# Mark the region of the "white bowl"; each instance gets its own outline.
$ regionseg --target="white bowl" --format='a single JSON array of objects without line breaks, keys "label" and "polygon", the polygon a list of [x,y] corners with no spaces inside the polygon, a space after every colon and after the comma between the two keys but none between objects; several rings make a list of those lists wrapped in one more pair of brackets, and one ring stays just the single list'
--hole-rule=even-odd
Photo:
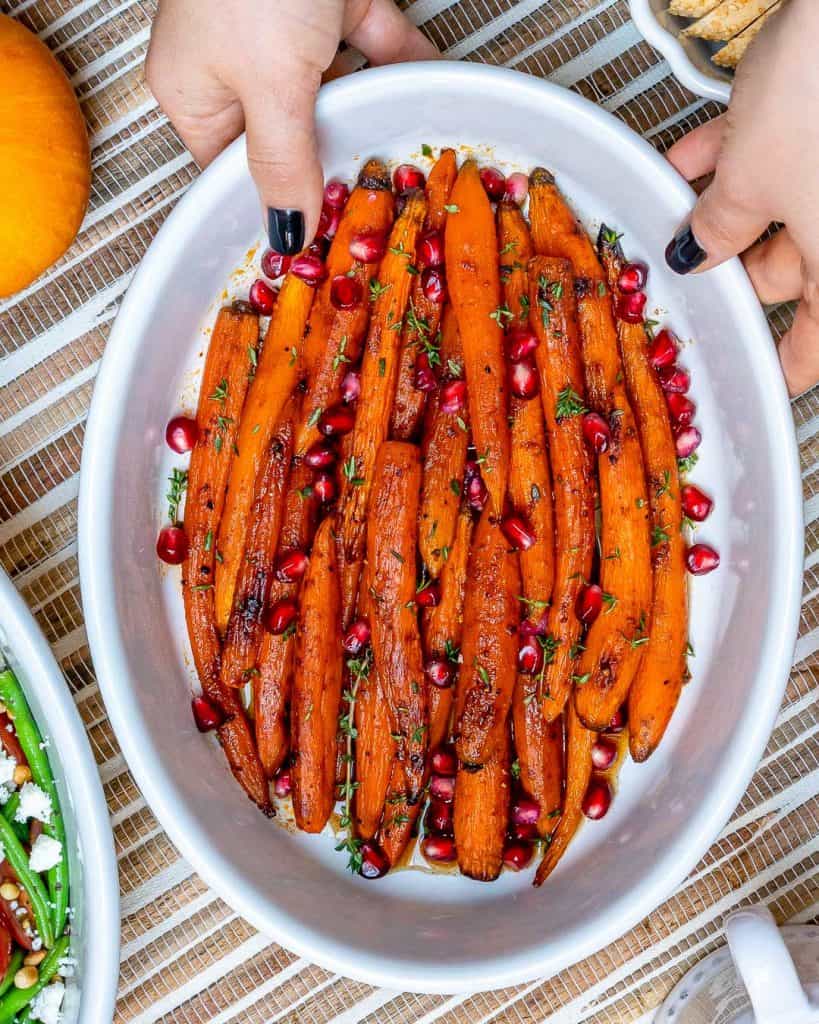
[{"label": "white bowl", "polygon": [[668,13],[668,0],[629,0],[630,13],[635,24],[645,39],[665,57],[679,81],[697,95],[728,104],[731,95],[733,75],[729,70],[723,69],[714,64],[711,59],[714,49],[702,40],[683,37],[679,34],[692,20],[674,16]]},{"label": "white bowl", "polygon": [[66,979],[65,1024],[99,1024],[112,1019],[119,971],[119,894],[117,870],[108,812],[96,765],[82,723],[63,676],[40,629],[7,575],[0,570],[0,653],[17,675],[48,748],[47,752],[55,779],[66,826],[71,889],[72,929],[70,956],[77,961],[72,977]]},{"label": "white bowl", "polygon": [[331,838],[294,835],[262,817],[237,788],[214,742],[197,734],[189,709],[190,672],[177,571],[159,572],[153,545],[164,511],[165,476],[178,463],[163,445],[164,426],[185,395],[189,407],[214,304],[259,234],[259,210],[239,140],[192,187],[160,230],[127,295],[107,347],[88,424],[80,496],[80,563],[88,633],[104,697],[125,756],[149,803],[181,852],[219,894],[262,931],[326,968],[390,988],[437,992],[500,987],[558,970],[616,938],[663,900],[694,866],[736,806],[758,761],[781,701],[796,636],[802,550],[801,495],[791,413],[767,324],[739,261],[688,280],[666,271],[661,253],[695,199],[689,188],[654,150],[614,118],[567,91],[507,70],[465,64],[437,63],[377,69],[331,84],[319,97],[318,122],[325,173],[349,178],[368,155],[397,159],[418,154],[422,143],[468,145],[502,167],[548,165],[581,212],[624,230],[626,250],[651,261],[650,302],[671,310],[680,337],[699,339],[685,349],[705,441],[695,479],[716,497],[716,510],[701,534],[721,548],[721,570],[692,584],[693,677],[661,749],[646,766],[626,765],[612,813],[602,823],[585,825],[552,879],[539,891],[530,887],[531,872],[486,885],[459,877],[403,870],[374,883],[348,874]]}]

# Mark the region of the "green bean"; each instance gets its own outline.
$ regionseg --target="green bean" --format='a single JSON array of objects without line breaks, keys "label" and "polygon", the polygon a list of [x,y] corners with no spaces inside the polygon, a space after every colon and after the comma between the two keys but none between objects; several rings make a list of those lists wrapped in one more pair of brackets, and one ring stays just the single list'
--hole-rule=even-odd
[{"label": "green bean", "polygon": [[20,802],[19,791],[12,794],[9,799],[3,807],[2,814],[11,825],[20,841],[25,844],[29,841],[30,830],[27,824],[15,821],[15,814]]},{"label": "green bean", "polygon": [[15,975],[22,965],[23,960],[26,954],[24,950],[18,947],[12,954],[7,970],[0,984],[0,996],[4,995],[7,990],[12,986]]},{"label": "green bean", "polygon": [[38,981],[28,989],[15,989],[7,993],[0,1001],[0,1024],[12,1024],[19,1013],[25,1009],[54,976],[59,967],[59,961],[66,956],[70,940],[70,936],[63,936],[54,946],[40,965]]},{"label": "green bean", "polygon": [[43,823],[45,833],[59,842],[62,848],[61,861],[47,873],[49,892],[53,905],[53,931],[55,936],[61,935],[66,925],[69,896],[68,854],[64,823],[56,787],[48,758],[42,746],[42,738],[19,683],[11,670],[0,672],[0,699],[7,707],[13,716],[16,735],[30,767],[34,782],[49,795],[52,805],[52,817],[50,823]]},{"label": "green bean", "polygon": [[49,907],[48,893],[39,875],[30,869],[27,854],[10,825],[0,814],[0,838],[5,854],[6,859],[16,873],[19,882],[28,894],[33,910],[38,932],[45,946],[49,949],[54,943],[53,922]]}]

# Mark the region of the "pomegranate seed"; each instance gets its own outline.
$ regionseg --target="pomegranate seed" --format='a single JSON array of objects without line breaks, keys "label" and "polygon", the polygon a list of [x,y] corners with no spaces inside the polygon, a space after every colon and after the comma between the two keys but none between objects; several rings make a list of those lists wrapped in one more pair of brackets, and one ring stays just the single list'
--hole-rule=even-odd
[{"label": "pomegranate seed", "polygon": [[445,802],[450,802],[454,799],[455,785],[455,779],[451,776],[446,776],[432,775],[429,789],[431,797],[437,800]]},{"label": "pomegranate seed", "polygon": [[535,637],[531,637],[523,642],[519,648],[517,658],[517,664],[519,671],[525,674],[533,675],[539,673],[543,665],[543,650],[541,645]]},{"label": "pomegranate seed", "polygon": [[426,859],[438,863],[450,863],[456,860],[456,849],[454,839],[447,836],[438,836],[426,835],[422,841],[421,846],[422,852]]},{"label": "pomegranate seed", "polygon": [[414,189],[423,189],[426,180],[422,171],[413,165],[407,164],[401,164],[395,170],[393,176],[393,182],[396,192],[400,194],[406,193]]},{"label": "pomegranate seed", "polygon": [[325,410],[319,418],[317,426],[320,432],[326,436],[336,436],[348,433],[353,429],[355,422],[355,411],[347,405],[337,404]]},{"label": "pomegranate seed", "polygon": [[418,258],[425,267],[439,267],[443,265],[444,261],[444,247],[443,238],[440,232],[436,231],[430,231],[423,235],[420,240],[418,246]]},{"label": "pomegranate seed", "polygon": [[435,686],[443,689],[451,686],[453,681],[452,676],[452,667],[446,660],[433,660],[426,663],[425,670],[428,679]]},{"label": "pomegranate seed", "polygon": [[363,288],[360,281],[355,277],[350,277],[345,274],[335,276],[331,283],[330,297],[332,305],[337,309],[345,310],[357,307],[361,303],[363,296]]},{"label": "pomegranate seed", "polygon": [[517,172],[507,176],[504,197],[505,200],[521,205],[524,201],[528,192],[528,178],[526,174]]},{"label": "pomegranate seed", "polygon": [[593,745],[591,755],[593,766],[600,771],[604,771],[611,767],[617,757],[618,752],[618,748],[616,744],[604,738],[598,738]]},{"label": "pomegranate seed", "polygon": [[442,413],[453,414],[460,412],[464,408],[466,400],[466,384],[465,380],[459,379],[451,382],[444,385],[441,390],[440,397],[440,409]]},{"label": "pomegranate seed", "polygon": [[261,259],[261,269],[265,276],[275,280],[287,272],[290,267],[292,260],[291,256],[281,254],[272,249],[267,249],[264,253]]},{"label": "pomegranate seed", "polygon": [[696,522],[702,522],[707,518],[713,507],[713,500],[697,487],[688,483],[681,490],[681,502],[684,515]]},{"label": "pomegranate seed", "polygon": [[615,714],[607,727],[606,732],[617,734],[623,731],[627,723],[627,714],[625,705],[622,705]]},{"label": "pomegranate seed", "polygon": [[643,319],[643,312],[647,299],[645,293],[641,292],[635,292],[630,294],[622,294],[617,297],[615,304],[615,313],[618,319],[632,324],[641,323]]},{"label": "pomegranate seed", "polygon": [[281,798],[288,796],[291,791],[291,776],[289,768],[284,768],[276,775],[274,783],[274,791],[276,795]]},{"label": "pomegranate seed", "polygon": [[200,732],[205,733],[218,728],[223,724],[225,717],[221,709],[204,694],[192,698],[192,710],[195,723],[197,728]]},{"label": "pomegranate seed", "polygon": [[369,621],[365,618],[360,618],[352,623],[343,638],[342,645],[345,652],[354,656],[359,654],[366,646],[369,643],[371,632]]},{"label": "pomegranate seed", "polygon": [[275,304],[277,296],[276,291],[272,288],[263,280],[258,279],[253,282],[250,288],[248,297],[250,305],[255,312],[264,316],[268,316],[272,314]]},{"label": "pomegranate seed", "polygon": [[438,380],[431,366],[427,352],[421,352],[416,356],[414,371],[414,388],[424,392],[428,392],[436,389],[438,385]]},{"label": "pomegranate seed", "polygon": [[671,393],[683,393],[687,392],[690,386],[690,374],[683,368],[673,364],[661,368],[658,372],[661,385],[664,391]]},{"label": "pomegranate seed", "polygon": [[343,208],[349,196],[349,187],[344,183],[336,180],[332,180],[325,185],[323,200],[325,205],[333,209],[339,210]]},{"label": "pomegranate seed", "polygon": [[362,859],[360,874],[367,879],[376,879],[382,877],[388,872],[390,865],[388,860],[382,850],[374,840],[370,840],[361,844],[360,851]]},{"label": "pomegranate seed", "polygon": [[427,583],[416,592],[415,601],[419,607],[433,607],[437,606],[440,600],[440,586],[437,580],[432,580]]},{"label": "pomegranate seed", "polygon": [[587,790],[582,803],[582,810],[585,816],[591,820],[598,820],[603,818],[609,810],[612,797],[611,790],[605,779],[593,778]]},{"label": "pomegranate seed", "polygon": [[430,761],[430,765],[433,773],[448,777],[454,777],[457,772],[457,757],[453,746],[449,744],[438,748],[431,754]]},{"label": "pomegranate seed", "polygon": [[667,393],[667,402],[670,414],[677,425],[686,426],[690,425],[696,412],[696,404],[684,394],[675,392]]},{"label": "pomegranate seed", "polygon": [[349,247],[350,254],[353,258],[364,263],[374,263],[379,261],[384,254],[386,246],[386,235],[381,232],[370,232],[353,235]]},{"label": "pomegranate seed", "polygon": [[607,451],[611,442],[611,430],[609,425],[603,417],[595,412],[585,413],[582,419],[582,428],[584,436],[587,442],[597,454],[602,454]]},{"label": "pomegranate seed", "polygon": [[596,584],[586,584],[579,593],[576,604],[576,612],[578,619],[587,626],[591,625],[598,617],[602,609],[602,588]]},{"label": "pomegranate seed", "polygon": [[509,830],[510,836],[515,840],[523,842],[533,842],[538,839],[538,830],[536,824],[521,824],[511,823]]},{"label": "pomegranate seed", "polygon": [[687,549],[685,558],[688,571],[693,575],[704,575],[716,569],[720,563],[720,556],[713,548],[705,544],[695,544]]},{"label": "pomegranate seed", "polygon": [[626,294],[630,294],[638,292],[642,290],[646,283],[648,275],[648,268],[646,264],[642,262],[634,262],[625,265],[622,270],[618,278],[617,287],[619,291]]},{"label": "pomegranate seed", "polygon": [[542,613],[541,617],[538,621],[534,622],[528,619],[521,622],[519,626],[519,634],[524,637],[544,636],[547,630],[548,620],[548,609]]},{"label": "pomegranate seed", "polygon": [[507,357],[512,362],[516,363],[526,359],[533,354],[539,343],[539,339],[532,330],[524,326],[519,326],[511,329],[506,335],[505,341]]},{"label": "pomegranate seed", "polygon": [[313,286],[318,284],[326,278],[327,274],[325,265],[319,254],[315,252],[307,251],[293,259],[290,269],[293,275],[297,276],[307,284]]},{"label": "pomegranate seed", "polygon": [[361,390],[361,380],[360,373],[351,369],[345,375],[341,384],[341,396],[344,403],[349,404],[357,401]]},{"label": "pomegranate seed", "polygon": [[523,870],[530,863],[533,853],[533,849],[532,845],[522,842],[508,843],[504,850],[503,857],[504,866],[512,870],[517,871]]},{"label": "pomegranate seed", "polygon": [[525,361],[516,362],[511,365],[510,378],[510,389],[515,396],[521,399],[531,399],[539,393],[539,377],[533,363],[525,359]]},{"label": "pomegranate seed", "polygon": [[536,542],[536,537],[522,517],[515,513],[504,518],[501,523],[501,529],[508,542],[517,550],[527,550]]},{"label": "pomegranate seed", "polygon": [[198,439],[198,426],[195,419],[179,416],[170,420],[167,425],[165,435],[166,442],[171,449],[180,454],[187,453],[193,449]]},{"label": "pomegranate seed", "polygon": [[518,824],[527,825],[536,824],[540,816],[540,806],[537,801],[526,796],[521,795],[513,803],[511,810],[511,819],[513,823]]},{"label": "pomegranate seed", "polygon": [[470,510],[476,513],[482,512],[488,497],[488,492],[481,475],[478,463],[470,459],[466,464],[465,469],[464,488],[467,504]]},{"label": "pomegranate seed", "polygon": [[188,546],[187,538],[183,528],[175,525],[163,527],[160,531],[156,545],[156,552],[159,559],[168,564],[173,565],[181,564],[187,556]]},{"label": "pomegranate seed", "polygon": [[700,445],[702,439],[700,431],[694,426],[688,426],[680,429],[675,432],[674,436],[676,451],[679,458],[686,458],[692,454]]},{"label": "pomegranate seed", "polygon": [[506,192],[507,183],[504,175],[496,167],[487,167],[481,169],[479,173],[480,179],[489,199],[496,202],[502,200]]},{"label": "pomegranate seed", "polygon": [[307,451],[304,457],[305,463],[310,467],[316,469],[323,469],[333,465],[336,459],[336,451],[332,446],[324,442],[318,441],[313,444]]},{"label": "pomegranate seed", "polygon": [[439,835],[452,835],[453,829],[453,819],[452,804],[436,800],[431,801],[425,817],[425,825],[428,832],[435,833]]},{"label": "pomegranate seed", "polygon": [[430,266],[423,271],[421,277],[421,283],[423,294],[428,301],[438,304],[442,304],[445,301],[447,293],[445,276],[440,268]]},{"label": "pomegranate seed", "polygon": [[324,240],[330,240],[335,237],[341,218],[341,211],[324,205],[321,210],[317,230],[317,238]]},{"label": "pomegranate seed", "polygon": [[312,492],[321,503],[329,503],[335,499],[337,492],[336,480],[332,474],[325,472],[321,472],[316,475],[312,487]]},{"label": "pomegranate seed", "polygon": [[675,335],[669,329],[663,329],[655,337],[649,349],[649,359],[653,366],[658,369],[671,365],[675,362],[678,352],[678,343]]},{"label": "pomegranate seed", "polygon": [[307,568],[309,560],[307,554],[303,551],[298,549],[294,549],[285,553],[277,560],[276,567],[276,574],[278,579],[284,582],[294,582],[302,578]]},{"label": "pomegranate seed", "polygon": [[280,635],[286,631],[291,624],[295,622],[298,612],[298,606],[294,599],[284,598],[267,607],[262,618],[263,625],[272,635]]}]

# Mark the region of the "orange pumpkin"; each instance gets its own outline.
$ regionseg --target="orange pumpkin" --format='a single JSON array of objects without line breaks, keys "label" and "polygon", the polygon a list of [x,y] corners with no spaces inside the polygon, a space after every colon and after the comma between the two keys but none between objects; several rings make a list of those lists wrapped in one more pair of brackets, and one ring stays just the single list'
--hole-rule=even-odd
[{"label": "orange pumpkin", "polygon": [[81,111],[64,71],[45,45],[34,35],[10,17],[0,14],[0,297],[6,297],[25,287],[65,252],[78,232],[88,201],[90,183],[90,159],[88,139]]}]

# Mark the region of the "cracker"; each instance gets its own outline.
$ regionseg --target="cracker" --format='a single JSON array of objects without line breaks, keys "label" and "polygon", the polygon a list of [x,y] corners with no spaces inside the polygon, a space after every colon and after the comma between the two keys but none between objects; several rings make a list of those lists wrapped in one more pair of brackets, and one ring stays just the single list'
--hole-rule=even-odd
[{"label": "cracker", "polygon": [[683,35],[711,41],[729,41],[742,32],[773,6],[778,0],[724,0],[717,7],[685,29]]},{"label": "cracker", "polygon": [[735,68],[766,22],[781,8],[783,0],[777,0],[773,7],[769,8],[766,12],[742,32],[736,36],[716,53],[712,59],[719,67]]}]

